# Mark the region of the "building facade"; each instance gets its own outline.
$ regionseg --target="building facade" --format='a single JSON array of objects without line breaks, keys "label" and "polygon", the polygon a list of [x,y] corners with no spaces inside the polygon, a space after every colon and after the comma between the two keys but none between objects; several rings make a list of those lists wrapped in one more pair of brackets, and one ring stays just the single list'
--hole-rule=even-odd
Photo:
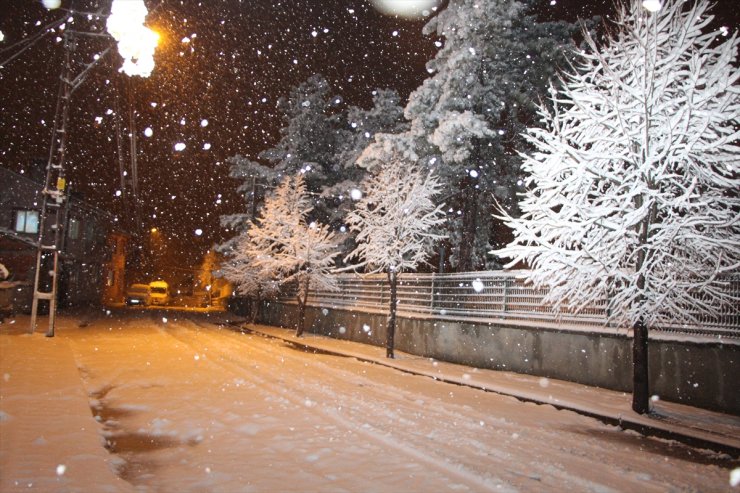
[{"label": "building facade", "polygon": [[[84,306],[123,303],[125,284],[125,270],[128,235],[117,226],[115,218],[106,212],[72,196],[65,203],[64,234],[60,252],[60,264],[58,286],[58,306]],[[12,280],[28,282],[27,300],[21,300],[22,309],[30,309],[35,271],[39,231],[41,223],[43,176],[31,177],[0,167],[0,260],[10,271]]]}]

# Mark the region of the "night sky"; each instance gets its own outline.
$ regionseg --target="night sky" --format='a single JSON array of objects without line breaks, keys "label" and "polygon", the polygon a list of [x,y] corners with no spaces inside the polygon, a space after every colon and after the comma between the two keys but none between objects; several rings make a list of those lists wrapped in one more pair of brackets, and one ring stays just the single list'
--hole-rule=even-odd
[{"label": "night sky", "polygon": [[[135,211],[129,194],[115,195],[121,190],[115,113],[122,114],[126,168],[130,168],[128,131],[137,133],[140,208],[145,229],[159,227],[178,258],[172,260],[179,265],[194,264],[211,245],[226,238],[217,221],[220,215],[243,211],[244,203],[234,192],[238,183],[228,177],[227,158],[238,153],[252,158],[277,142],[282,117],[276,111],[277,100],[316,72],[325,76],[344,105],[369,106],[374,88],[393,88],[405,99],[426,77],[425,63],[436,54],[435,39],[420,33],[427,19],[416,21],[381,15],[365,0],[149,0],[147,25],[161,35],[151,78],[129,77],[116,72],[121,62],[115,50],[94,67],[72,98],[67,167],[72,190],[91,203],[118,215],[126,225]],[[0,0],[0,31],[4,34],[0,49],[0,164],[17,172],[29,172],[34,157],[46,161],[63,57],[62,43],[57,41],[58,31],[50,33],[11,61],[6,61],[18,52],[17,42],[43,32],[44,25],[67,16],[62,9],[49,11],[34,0]],[[611,2],[545,1],[537,2],[544,18],[572,20],[597,14],[609,14]],[[103,37],[87,37],[78,44],[77,60],[87,63],[111,43]],[[110,1],[77,0],[74,7],[85,12],[108,11]],[[92,18],[75,26],[79,31],[102,32],[105,22]],[[720,21],[736,30],[738,18],[725,1]],[[176,143],[186,144],[184,151],[173,150]],[[64,0],[61,7],[69,9],[71,1]],[[129,115],[134,111],[133,128]]]}]

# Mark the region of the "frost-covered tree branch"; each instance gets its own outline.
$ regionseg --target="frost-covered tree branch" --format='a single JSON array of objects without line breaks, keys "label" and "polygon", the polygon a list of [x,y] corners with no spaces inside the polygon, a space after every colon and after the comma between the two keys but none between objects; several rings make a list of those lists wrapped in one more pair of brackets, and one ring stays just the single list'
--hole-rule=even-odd
[{"label": "frost-covered tree branch", "polygon": [[537,286],[549,287],[548,301],[557,308],[577,310],[596,299],[607,299],[612,322],[637,327],[697,321],[696,316],[717,315],[727,309],[736,311],[740,299],[731,291],[722,288],[729,274],[737,274],[740,263],[740,144],[740,72],[737,67],[738,42],[737,33],[725,39],[719,32],[705,32],[711,20],[706,0],[691,2],[668,0],[659,12],[650,15],[637,0],[632,0],[617,16],[615,33],[602,45],[586,34],[589,50],[582,53],[572,73],[563,74],[559,85],[551,89],[552,110],[540,107],[541,129],[530,129],[526,137],[536,150],[523,156],[528,188],[520,204],[523,215],[515,219],[502,211],[500,216],[514,229],[514,242],[493,253],[510,259],[509,267],[523,262],[532,267],[528,278]]}]

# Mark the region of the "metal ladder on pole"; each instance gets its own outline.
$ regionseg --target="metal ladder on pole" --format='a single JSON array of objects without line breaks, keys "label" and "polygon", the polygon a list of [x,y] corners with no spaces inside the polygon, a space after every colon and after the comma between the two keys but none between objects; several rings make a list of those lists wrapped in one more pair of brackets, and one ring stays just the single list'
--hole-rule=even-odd
[{"label": "metal ladder on pole", "polygon": [[68,203],[64,163],[65,163],[69,109],[74,83],[71,79],[71,53],[75,48],[75,41],[71,35],[64,33],[65,58],[61,76],[59,93],[53,127],[49,156],[46,169],[46,178],[42,192],[42,204],[39,222],[39,231],[35,275],[31,313],[30,333],[36,330],[40,301],[48,301],[49,317],[49,324],[46,337],[54,337],[57,302],[58,279],[60,270],[60,255],[63,251],[64,245],[66,215]]}]

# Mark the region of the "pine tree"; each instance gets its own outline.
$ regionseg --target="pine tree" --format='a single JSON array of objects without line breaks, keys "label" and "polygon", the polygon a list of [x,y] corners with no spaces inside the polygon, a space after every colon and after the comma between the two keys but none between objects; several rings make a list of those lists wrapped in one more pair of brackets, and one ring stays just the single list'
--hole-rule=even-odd
[{"label": "pine tree", "polygon": [[281,138],[275,146],[262,152],[259,157],[271,163],[272,167],[279,177],[304,173],[307,189],[313,192],[320,191],[322,184],[330,175],[338,143],[341,113],[336,107],[341,98],[330,95],[330,85],[323,76],[316,74],[292,89],[289,95],[278,99],[278,110],[282,113],[285,126],[280,130]]},{"label": "pine tree", "polygon": [[570,45],[575,26],[565,23],[542,23],[528,13],[533,2],[522,0],[451,0],[448,6],[425,26],[425,34],[435,34],[444,40],[438,53],[427,65],[430,76],[410,97],[404,114],[411,123],[411,130],[404,135],[416,149],[416,154],[427,164],[434,163],[445,188],[441,194],[449,204],[448,230],[454,249],[452,261],[458,272],[490,267],[485,256],[490,235],[490,216],[494,194],[501,203],[514,207],[514,193],[519,177],[519,159],[514,149],[522,149],[521,132],[535,111],[535,102],[546,92],[547,82],[559,64],[565,64],[566,46]]},{"label": "pine tree", "polygon": [[[263,151],[259,156],[269,167],[239,155],[229,158],[230,176],[242,182],[236,190],[246,198],[248,212],[221,217],[222,226],[239,234],[256,215],[256,204],[260,202],[264,189],[276,186],[284,176],[303,173],[308,191],[313,194],[313,208],[309,218],[336,227],[342,226],[346,214],[351,207],[350,191],[357,188],[366,171],[354,165],[357,157],[378,132],[399,132],[407,129],[399,96],[395,91],[379,89],[373,92],[373,105],[368,109],[352,106],[346,108],[341,96],[332,96],[329,84],[321,75],[314,75],[291,90],[289,94],[279,100],[278,108],[283,114],[284,125],[280,131],[280,139],[274,146]],[[229,247],[228,241],[221,249]]]},{"label": "pine tree", "polygon": [[740,179],[738,175],[740,159],[740,72],[737,68],[738,34],[723,40],[719,32],[709,32],[708,1],[700,0],[694,4],[678,0],[667,0],[661,10],[651,14],[634,0],[617,15],[614,31],[602,45],[587,35],[589,50],[582,54],[572,73],[564,74],[559,87],[550,89],[553,109],[539,108],[544,128],[529,129],[528,138],[537,150],[524,157],[528,188],[520,205],[523,215],[518,219],[503,215],[516,234],[513,243],[496,253],[530,265],[529,279],[537,286],[549,287],[549,300],[558,308],[579,309],[595,300],[607,298],[612,321],[633,326],[633,409],[643,414],[649,410],[647,354],[648,328],[662,323],[694,321],[697,314],[717,314],[723,309],[736,309],[739,300],[724,288],[727,275],[740,269]]}]

